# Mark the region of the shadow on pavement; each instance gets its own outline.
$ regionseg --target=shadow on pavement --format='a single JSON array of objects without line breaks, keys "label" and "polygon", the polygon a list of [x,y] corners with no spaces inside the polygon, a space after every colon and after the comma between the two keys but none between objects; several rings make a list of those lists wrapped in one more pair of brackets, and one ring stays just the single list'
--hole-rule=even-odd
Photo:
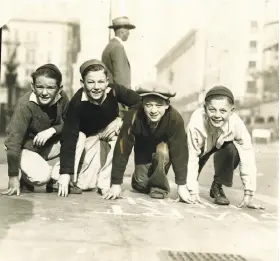
[{"label": "shadow on pavement", "polygon": [[8,230],[15,224],[24,222],[32,218],[33,214],[33,202],[25,199],[5,196],[0,195],[0,241],[5,238],[6,235]]}]

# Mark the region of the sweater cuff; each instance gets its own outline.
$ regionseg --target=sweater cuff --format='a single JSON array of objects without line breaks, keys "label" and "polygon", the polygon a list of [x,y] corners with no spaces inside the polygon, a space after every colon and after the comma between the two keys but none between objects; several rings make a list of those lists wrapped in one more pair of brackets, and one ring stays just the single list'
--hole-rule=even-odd
[{"label": "sweater cuff", "polygon": [[54,135],[60,134],[62,131],[62,126],[60,125],[54,125],[56,126],[52,126],[52,127],[55,131]]},{"label": "sweater cuff", "polygon": [[8,176],[11,177],[17,177],[19,175],[19,171],[8,171]]},{"label": "sweater cuff", "polygon": [[64,168],[60,168],[59,174],[66,174],[73,175],[74,174],[73,167],[66,167]]},{"label": "sweater cuff", "polygon": [[183,171],[177,172],[175,172],[175,183],[178,185],[185,185],[186,183],[186,172],[184,169]]},{"label": "sweater cuff", "polygon": [[123,178],[116,177],[112,177],[111,180],[111,184],[114,185],[121,185],[123,182]]}]

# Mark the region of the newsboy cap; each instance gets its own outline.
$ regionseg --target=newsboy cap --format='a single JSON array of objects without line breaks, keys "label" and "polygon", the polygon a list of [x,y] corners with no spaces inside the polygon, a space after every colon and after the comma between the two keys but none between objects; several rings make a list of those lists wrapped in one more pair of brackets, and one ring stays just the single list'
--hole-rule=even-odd
[{"label": "newsboy cap", "polygon": [[234,104],[234,98],[233,94],[230,89],[227,88],[223,86],[216,86],[212,88],[206,93],[205,100],[209,97],[215,95],[220,95],[225,96],[231,99]]},{"label": "newsboy cap", "polygon": [[62,78],[62,74],[61,72],[56,65],[49,63],[50,64],[45,64],[41,66],[36,69],[36,73],[38,70],[44,69],[48,69],[53,71],[58,75],[59,75],[60,78]]},{"label": "newsboy cap", "polygon": [[146,81],[148,82],[143,82],[136,91],[141,97],[148,96],[158,96],[166,100],[176,95],[176,92],[172,92],[171,90],[172,88],[171,86],[167,84],[150,81]]},{"label": "newsboy cap", "polygon": [[131,29],[135,29],[136,28],[135,25],[131,24],[130,20],[126,16],[122,16],[120,17],[116,17],[116,18],[112,20],[112,26],[111,24],[108,28],[112,29],[116,29],[124,27],[125,28]]},{"label": "newsboy cap", "polygon": [[81,76],[87,68],[92,65],[101,65],[107,72],[108,70],[105,64],[99,60],[95,59],[91,59],[91,60],[86,61],[80,66],[80,70]]}]

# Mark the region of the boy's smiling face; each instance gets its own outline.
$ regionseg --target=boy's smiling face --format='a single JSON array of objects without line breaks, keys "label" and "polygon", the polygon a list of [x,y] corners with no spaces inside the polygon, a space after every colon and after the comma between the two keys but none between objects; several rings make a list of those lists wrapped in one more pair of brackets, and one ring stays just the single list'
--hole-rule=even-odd
[{"label": "boy's smiling face", "polygon": [[212,99],[208,102],[206,102],[204,107],[207,115],[209,119],[211,125],[216,128],[220,128],[225,124],[228,122],[229,118],[232,114],[234,107],[229,101],[227,97],[222,97],[224,98],[214,98]]}]

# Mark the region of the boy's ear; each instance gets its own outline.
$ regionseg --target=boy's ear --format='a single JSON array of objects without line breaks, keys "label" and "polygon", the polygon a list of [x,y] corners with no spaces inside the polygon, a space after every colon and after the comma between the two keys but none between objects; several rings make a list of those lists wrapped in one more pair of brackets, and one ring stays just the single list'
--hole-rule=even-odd
[{"label": "boy's ear", "polygon": [[83,79],[80,79],[80,83],[82,88],[84,87],[84,83]]},{"label": "boy's ear", "polygon": [[58,93],[61,93],[63,88],[63,86],[62,84],[59,88]]},{"label": "boy's ear", "polygon": [[35,89],[35,86],[32,80],[30,83],[32,91],[36,90]]}]

